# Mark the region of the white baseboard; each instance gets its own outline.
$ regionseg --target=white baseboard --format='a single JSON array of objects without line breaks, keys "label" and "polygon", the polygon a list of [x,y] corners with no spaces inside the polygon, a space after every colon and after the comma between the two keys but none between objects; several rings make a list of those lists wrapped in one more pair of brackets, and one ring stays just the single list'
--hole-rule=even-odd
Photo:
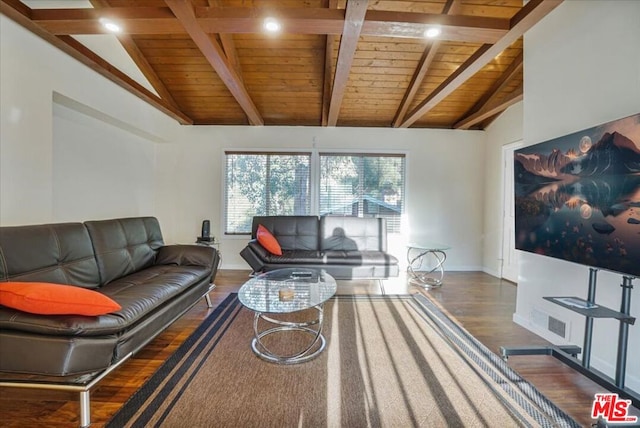
[{"label": "white baseboard", "polygon": [[[544,329],[528,320],[529,319],[524,318],[516,313],[514,313],[512,318],[515,323],[521,326],[534,333],[555,345],[577,345],[564,340],[563,340],[558,336],[549,331]],[[582,346],[581,344],[576,346]]]},{"label": "white baseboard", "polygon": [[473,266],[448,266],[445,262],[444,266],[445,276],[447,271],[453,272],[464,271],[472,272],[475,271],[481,271],[483,270],[482,266],[475,265]]},{"label": "white baseboard", "polygon": [[[539,327],[517,314],[514,314],[512,319],[517,324],[531,331],[541,337],[556,345],[575,345],[582,348],[583,344],[573,344],[566,341],[559,340],[558,336]],[[615,365],[601,359],[593,355],[591,357],[591,365],[594,369],[606,374],[615,373]],[[640,394],[640,379],[638,376],[630,375],[627,369],[625,380],[625,387],[639,394]],[[627,368],[634,361],[632,356],[627,356]]]},{"label": "white baseboard", "polygon": [[484,273],[486,273],[497,278],[501,278],[501,274],[499,271],[492,269],[486,267],[486,266],[481,269]]},{"label": "white baseboard", "polygon": [[251,267],[246,263],[225,263],[223,260],[219,268],[219,269],[232,270],[251,270]]},{"label": "white baseboard", "polygon": [[[611,378],[615,378],[615,366],[612,364],[597,357],[592,355],[591,360],[591,366],[595,369],[599,371],[607,374],[611,374]],[[638,394],[640,394],[640,378],[629,374],[627,369],[625,377],[625,387],[632,390]],[[634,360],[631,356],[627,356],[627,368]]]}]

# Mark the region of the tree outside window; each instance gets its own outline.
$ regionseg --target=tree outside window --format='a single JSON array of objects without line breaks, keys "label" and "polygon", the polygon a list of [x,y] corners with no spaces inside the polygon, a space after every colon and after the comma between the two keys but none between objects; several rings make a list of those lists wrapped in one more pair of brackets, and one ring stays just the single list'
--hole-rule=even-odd
[{"label": "tree outside window", "polygon": [[253,216],[260,215],[306,215],[310,213],[310,199],[309,195],[310,183],[309,170],[310,154],[258,153],[237,153],[227,152],[226,157],[226,226],[225,233],[230,234],[245,234],[251,232],[251,224]]},{"label": "tree outside window", "polygon": [[[324,153],[319,154],[319,175],[311,171],[311,153],[226,152],[225,234],[246,234],[251,232],[252,218],[257,215],[311,215],[311,185],[316,188],[318,215],[343,215],[363,217],[386,217],[389,232],[399,232],[401,219],[404,208],[405,155]],[[311,182],[314,176],[319,176],[319,182]]]},{"label": "tree outside window", "polygon": [[349,215],[361,217],[382,217],[387,218],[389,232],[399,232],[401,217],[403,210],[404,193],[405,159],[404,155],[350,154],[329,153],[320,153],[320,215]]}]

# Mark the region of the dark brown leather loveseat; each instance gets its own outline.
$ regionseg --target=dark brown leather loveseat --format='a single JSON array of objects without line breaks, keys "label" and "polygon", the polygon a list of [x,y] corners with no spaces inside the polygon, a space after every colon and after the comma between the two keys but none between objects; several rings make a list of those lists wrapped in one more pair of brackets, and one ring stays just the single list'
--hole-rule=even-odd
[{"label": "dark brown leather loveseat", "polygon": [[[251,239],[247,246],[240,253],[255,272],[262,272],[282,268],[321,268],[337,279],[383,279],[399,275],[398,259],[387,252],[387,239],[386,220],[382,218],[363,218],[344,216],[257,216],[253,218]],[[256,232],[260,224],[267,228],[276,239],[282,249],[282,255],[275,255],[266,250],[256,239]]]},{"label": "dark brown leather loveseat", "polygon": [[81,394],[81,426],[90,424],[88,391],[97,377],[116,366],[140,349],[201,299],[208,296],[219,261],[219,255],[213,247],[196,245],[164,245],[159,223],[153,216],[107,220],[0,228],[0,281],[47,282],[72,285],[97,291],[109,297],[121,306],[120,310],[104,315],[92,316],[70,315],[38,315],[0,306],[0,385],[17,386],[25,380],[19,374],[33,375],[27,379],[43,379],[43,386],[77,385]]}]

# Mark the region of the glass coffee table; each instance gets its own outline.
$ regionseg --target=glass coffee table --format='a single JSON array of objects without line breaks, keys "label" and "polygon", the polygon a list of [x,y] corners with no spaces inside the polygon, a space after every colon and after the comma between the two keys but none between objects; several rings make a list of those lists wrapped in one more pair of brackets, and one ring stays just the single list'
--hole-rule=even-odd
[{"label": "glass coffee table", "polygon": [[[322,334],[323,322],[323,304],[334,295],[337,287],[335,279],[323,270],[317,269],[308,269],[288,268],[271,271],[252,278],[241,287],[238,294],[240,302],[246,307],[254,312],[254,338],[251,343],[252,350],[257,356],[267,361],[282,364],[295,364],[308,361],[319,355],[326,347],[326,340]],[[310,336],[308,342],[298,351],[287,354],[271,351],[265,342],[265,337],[277,334],[285,334],[294,332],[301,332]],[[303,321],[283,320],[282,317],[274,318],[272,314],[292,314],[312,308],[317,312],[317,316]]]}]

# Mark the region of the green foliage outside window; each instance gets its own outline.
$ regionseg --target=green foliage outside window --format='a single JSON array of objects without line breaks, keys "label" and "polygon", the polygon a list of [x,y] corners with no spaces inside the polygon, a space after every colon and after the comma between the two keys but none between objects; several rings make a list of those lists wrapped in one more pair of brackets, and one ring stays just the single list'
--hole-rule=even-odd
[{"label": "green foliage outside window", "polygon": [[405,157],[401,155],[387,155],[319,153],[319,183],[312,184],[311,153],[270,153],[226,152],[226,195],[225,207],[226,223],[225,234],[243,234],[250,233],[252,218],[256,215],[311,215],[311,185],[316,186],[318,198],[317,204],[320,215],[345,215],[387,218],[388,230],[394,232],[400,231],[400,217],[403,211],[404,195]]},{"label": "green foliage outside window", "polygon": [[245,233],[250,232],[252,217],[256,215],[308,215],[310,210],[309,191],[309,170],[310,154],[269,154],[227,153],[226,184],[226,233]]}]

